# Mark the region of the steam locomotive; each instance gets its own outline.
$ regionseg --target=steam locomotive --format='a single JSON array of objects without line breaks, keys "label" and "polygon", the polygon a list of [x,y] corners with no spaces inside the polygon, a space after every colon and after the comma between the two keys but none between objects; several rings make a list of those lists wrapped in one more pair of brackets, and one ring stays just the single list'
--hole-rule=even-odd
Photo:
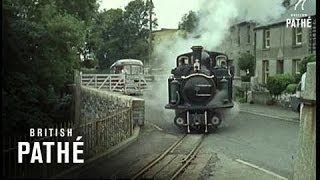
[{"label": "steam locomotive", "polygon": [[192,46],[192,52],[187,53],[177,56],[176,62],[177,67],[171,70],[171,75],[168,79],[168,91],[169,101],[165,108],[175,110],[175,116],[174,121],[175,125],[182,129],[187,130],[188,134],[192,130],[198,131],[203,130],[206,132],[216,130],[222,121],[223,115],[223,110],[226,108],[232,108],[234,105],[232,101],[232,90],[233,68],[229,63],[227,55],[222,53],[204,50],[202,46]]}]

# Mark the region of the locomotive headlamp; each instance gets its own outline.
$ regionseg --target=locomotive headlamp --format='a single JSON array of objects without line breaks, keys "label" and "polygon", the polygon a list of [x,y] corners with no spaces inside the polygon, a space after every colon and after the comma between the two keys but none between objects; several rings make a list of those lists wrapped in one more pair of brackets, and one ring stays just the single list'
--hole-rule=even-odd
[{"label": "locomotive headlamp", "polygon": [[198,59],[196,59],[194,65],[194,71],[199,71],[200,64]]}]

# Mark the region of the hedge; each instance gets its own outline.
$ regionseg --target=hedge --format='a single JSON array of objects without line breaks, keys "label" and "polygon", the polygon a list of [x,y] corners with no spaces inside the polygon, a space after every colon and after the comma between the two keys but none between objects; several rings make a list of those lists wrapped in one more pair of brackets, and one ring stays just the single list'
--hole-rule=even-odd
[{"label": "hedge", "polygon": [[270,94],[275,96],[279,95],[285,90],[288,85],[294,82],[294,78],[288,74],[277,74],[273,76],[270,76],[267,80],[267,88],[270,92]]},{"label": "hedge", "polygon": [[297,84],[293,83],[294,84],[289,84],[286,88],[286,92],[290,94],[294,94],[296,91]]}]

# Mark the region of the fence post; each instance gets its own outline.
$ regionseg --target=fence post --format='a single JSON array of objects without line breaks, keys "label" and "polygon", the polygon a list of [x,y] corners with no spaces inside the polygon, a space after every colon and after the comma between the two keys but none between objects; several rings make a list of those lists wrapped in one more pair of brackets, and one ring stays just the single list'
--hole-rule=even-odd
[{"label": "fence post", "polygon": [[132,105],[132,116],[134,125],[144,126],[144,124],[145,118],[144,120],[145,114],[145,103],[144,99],[140,99],[136,98],[134,100],[133,98]]},{"label": "fence post", "polygon": [[300,116],[299,144],[298,152],[297,155],[297,159],[295,160],[294,173],[294,180],[315,180],[316,176],[316,103],[316,62],[307,64],[307,70],[305,82],[305,87],[301,94],[303,104],[301,105]]},{"label": "fence post", "polygon": [[74,93],[73,91],[74,97],[74,118],[72,119],[76,126],[80,125],[80,112],[81,114],[80,105],[81,97],[80,99],[81,93],[81,85],[82,73],[76,70],[74,75],[75,77],[74,82],[75,80]]}]

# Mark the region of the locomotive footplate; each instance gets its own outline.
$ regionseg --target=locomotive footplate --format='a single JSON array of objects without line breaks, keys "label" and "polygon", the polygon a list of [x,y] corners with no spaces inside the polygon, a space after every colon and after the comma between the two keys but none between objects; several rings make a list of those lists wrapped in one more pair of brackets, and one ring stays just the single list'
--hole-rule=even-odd
[{"label": "locomotive footplate", "polygon": [[175,106],[168,104],[164,107],[167,109],[171,109],[188,110],[203,110],[210,109],[227,108],[231,108],[235,105],[232,103],[226,103],[228,104],[223,104],[219,105],[219,104],[204,106],[196,106],[192,105],[194,106],[181,105]]}]

